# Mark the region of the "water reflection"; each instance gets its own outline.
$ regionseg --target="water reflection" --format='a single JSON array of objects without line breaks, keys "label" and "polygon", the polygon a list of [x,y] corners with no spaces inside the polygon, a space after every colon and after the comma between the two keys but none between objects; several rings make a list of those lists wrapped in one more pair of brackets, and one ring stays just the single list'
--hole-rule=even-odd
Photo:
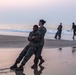
[{"label": "water reflection", "polygon": [[39,66],[40,68],[40,70],[38,70],[38,67],[33,68],[34,72],[34,75],[41,75],[43,70],[44,70],[44,67],[43,66]]},{"label": "water reflection", "polygon": [[18,75],[26,75],[22,72],[24,71],[15,71],[15,74]]},{"label": "water reflection", "polygon": [[76,47],[72,47],[72,53],[75,53],[76,51]]},{"label": "water reflection", "polygon": [[60,51],[62,51],[62,48],[57,49]]}]

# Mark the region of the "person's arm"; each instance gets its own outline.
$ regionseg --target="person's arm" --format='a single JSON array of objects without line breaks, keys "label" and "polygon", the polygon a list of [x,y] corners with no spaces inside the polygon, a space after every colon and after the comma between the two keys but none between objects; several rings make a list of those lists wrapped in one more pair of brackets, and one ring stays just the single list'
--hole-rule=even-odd
[{"label": "person's arm", "polygon": [[31,31],[28,37],[28,41],[32,41],[32,33]]},{"label": "person's arm", "polygon": [[38,42],[40,39],[40,33],[36,33],[36,34],[33,39],[34,42]]},{"label": "person's arm", "polygon": [[47,32],[46,28],[43,28],[41,32],[39,33],[41,33],[41,37],[44,38],[46,32]]}]

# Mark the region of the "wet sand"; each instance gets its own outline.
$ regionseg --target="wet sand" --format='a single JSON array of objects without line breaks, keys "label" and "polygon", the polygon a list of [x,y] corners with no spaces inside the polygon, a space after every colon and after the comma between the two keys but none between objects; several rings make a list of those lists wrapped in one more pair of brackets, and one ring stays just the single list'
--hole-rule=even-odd
[{"label": "wet sand", "polygon": [[[4,35],[0,35],[0,48],[23,48],[29,43],[27,39],[27,37],[21,36],[10,36]],[[65,47],[69,47],[76,46],[76,41],[74,40],[75,41],[71,40],[61,40],[49,39],[45,39],[45,43],[44,48],[54,48]]]},{"label": "wet sand", "polygon": [[31,58],[24,67],[25,67],[23,72],[19,71],[20,72],[10,71],[9,69],[3,70],[1,69],[8,68],[14,63],[14,62],[23,48],[28,44],[27,38],[26,37],[10,36],[1,35],[0,38],[0,75],[76,75],[76,70],[75,72],[76,68],[76,46],[75,48],[76,44],[76,41],[66,40],[60,40],[46,39],[45,41],[45,45],[43,50],[42,55],[45,61],[40,68],[38,65],[38,68],[32,69],[31,68],[31,67],[33,63],[34,56],[34,54]]}]

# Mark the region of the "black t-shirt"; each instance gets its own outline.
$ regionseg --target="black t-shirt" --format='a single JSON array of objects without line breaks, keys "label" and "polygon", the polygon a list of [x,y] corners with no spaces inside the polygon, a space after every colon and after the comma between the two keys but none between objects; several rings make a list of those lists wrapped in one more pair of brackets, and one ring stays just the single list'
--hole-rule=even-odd
[{"label": "black t-shirt", "polygon": [[76,25],[72,25],[72,29],[76,30]]}]

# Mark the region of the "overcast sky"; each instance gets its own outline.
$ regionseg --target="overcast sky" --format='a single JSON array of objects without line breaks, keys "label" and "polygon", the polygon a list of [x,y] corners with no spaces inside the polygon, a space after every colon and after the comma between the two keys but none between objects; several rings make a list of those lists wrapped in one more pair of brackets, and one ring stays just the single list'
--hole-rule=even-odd
[{"label": "overcast sky", "polygon": [[39,19],[45,19],[47,22],[47,24],[57,24],[61,22],[65,24],[70,24],[72,22],[76,22],[76,0],[0,0],[0,24],[28,24],[37,23]]}]

